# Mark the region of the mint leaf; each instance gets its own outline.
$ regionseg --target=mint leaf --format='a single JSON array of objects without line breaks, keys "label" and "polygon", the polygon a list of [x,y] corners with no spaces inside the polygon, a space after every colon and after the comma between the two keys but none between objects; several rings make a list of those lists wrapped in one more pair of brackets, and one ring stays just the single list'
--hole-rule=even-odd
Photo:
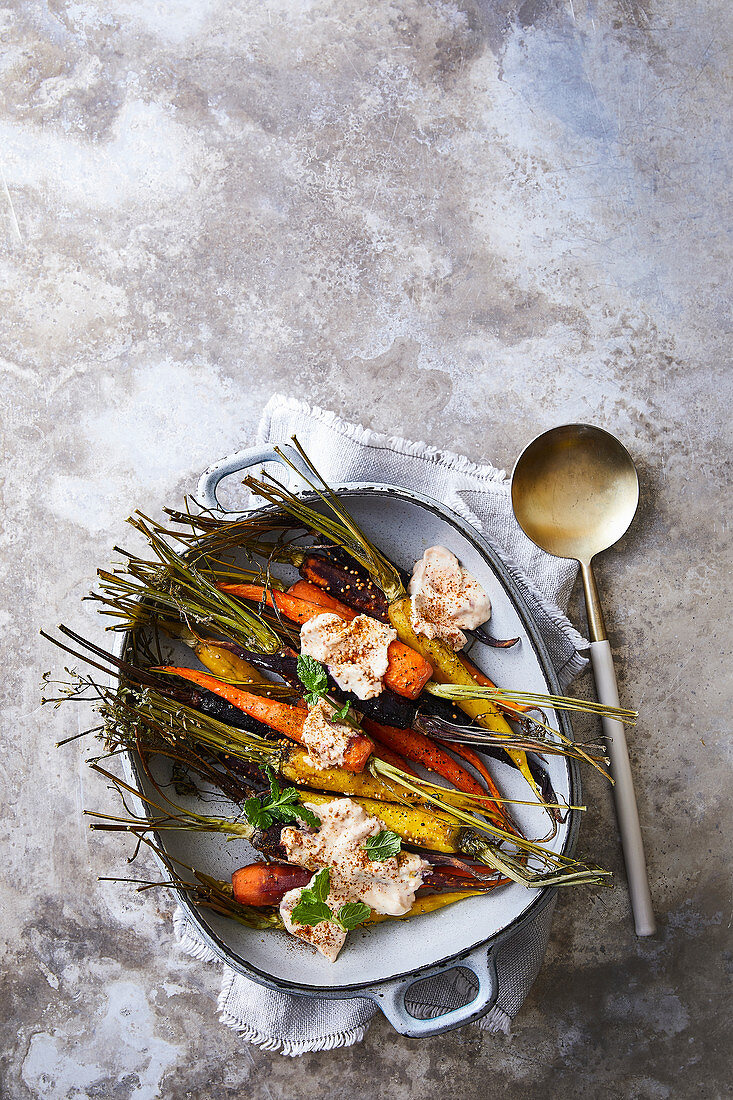
[{"label": "mint leaf", "polygon": [[298,902],[292,911],[291,917],[294,922],[305,925],[314,926],[324,921],[333,921],[345,932],[351,930],[366,921],[372,913],[370,907],[362,902],[353,902],[342,905],[335,914],[325,902],[330,888],[330,872],[328,868],[323,868],[315,875],[310,886],[302,888]]},{"label": "mint leaf", "polygon": [[279,810],[284,807],[298,803],[300,798],[300,792],[297,788],[293,787],[280,788],[273,770],[269,766],[265,766],[265,771],[270,784],[270,796],[266,804],[268,811]]},{"label": "mint leaf", "polygon": [[297,675],[306,690],[305,699],[308,705],[312,706],[327,693],[328,684],[326,671],[323,665],[310,656],[302,654],[297,658]]},{"label": "mint leaf", "polygon": [[335,922],[340,925],[345,932],[353,929],[367,920],[371,914],[371,908],[363,902],[351,902],[341,906],[335,915]]},{"label": "mint leaf", "polygon": [[316,813],[301,804],[294,808],[293,812],[307,824],[314,828],[319,828],[321,824],[321,820]]},{"label": "mint leaf", "polygon": [[286,805],[282,805],[277,808],[278,819],[285,823],[298,823],[302,820],[308,825],[317,828],[321,825],[321,821],[315,813],[309,809],[301,805],[292,806]]},{"label": "mint leaf", "polygon": [[276,776],[272,768],[266,765],[265,770],[270,786],[271,798],[276,801],[280,796],[281,790],[277,782]]},{"label": "mint leaf", "polygon": [[401,850],[402,840],[397,834],[390,830],[383,830],[373,836],[368,838],[365,847],[369,859],[373,861],[383,861],[387,859],[398,855]]},{"label": "mint leaf", "polygon": [[324,902],[328,894],[330,887],[330,873],[329,868],[321,868],[317,873],[312,881],[311,886],[305,889],[311,890],[319,901]]},{"label": "mint leaf", "polygon": [[335,711],[330,717],[329,721],[333,722],[336,721],[343,721],[347,716],[349,712],[350,704],[348,700],[344,705],[341,710]]},{"label": "mint leaf", "polygon": [[292,912],[292,919],[299,923],[313,926],[321,922],[333,919],[332,911],[325,902],[330,888],[330,872],[328,868],[322,868],[313,878],[311,885],[302,889],[299,900]]},{"label": "mint leaf", "polygon": [[266,772],[270,785],[270,794],[251,798],[246,800],[243,807],[244,815],[249,823],[262,830],[266,830],[276,821],[284,823],[296,823],[302,820],[314,828],[318,828],[321,822],[317,815],[300,804],[301,791],[294,787],[280,788],[272,768],[266,767]]},{"label": "mint leaf", "polygon": [[331,910],[325,903],[314,901],[303,900],[302,897],[292,911],[291,918],[293,921],[303,925],[314,926],[324,921],[329,921],[333,919],[333,915]]},{"label": "mint leaf", "polygon": [[264,831],[269,828],[273,821],[272,817],[264,808],[258,797],[252,797],[245,801],[243,807],[244,816],[251,825]]}]

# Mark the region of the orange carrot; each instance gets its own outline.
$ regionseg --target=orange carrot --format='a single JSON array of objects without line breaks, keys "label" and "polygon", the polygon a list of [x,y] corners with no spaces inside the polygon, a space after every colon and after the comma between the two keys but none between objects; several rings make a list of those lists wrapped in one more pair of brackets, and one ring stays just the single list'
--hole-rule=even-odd
[{"label": "orange carrot", "polygon": [[410,699],[414,699],[418,697],[425,685],[432,678],[433,669],[428,661],[414,650],[398,640],[391,642],[388,648],[388,667],[384,677],[384,684],[394,692]]},{"label": "orange carrot", "polygon": [[[250,694],[209,674],[187,668],[166,666],[156,670],[178,675],[214,693],[257,720],[298,743],[303,743],[303,728],[308,713],[299,707],[284,703],[271,698]],[[362,772],[374,747],[369,737],[356,732],[349,742],[345,752],[343,765],[346,770],[356,773]]]},{"label": "orange carrot", "polygon": [[351,621],[360,613],[334,597],[322,589],[304,580],[299,580],[288,589],[288,594],[299,598],[318,606],[324,611],[330,611],[338,615],[347,621]]},{"label": "orange carrot", "polygon": [[[302,625],[317,615],[324,613],[324,607],[285,592],[274,590],[266,590],[261,586],[254,584],[240,584],[218,583],[217,588],[222,591],[241,599],[260,602],[264,599],[268,606],[276,608],[290,620]],[[346,609],[348,615],[339,613],[341,617],[349,621],[356,617],[357,612]]]},{"label": "orange carrot", "polygon": [[289,890],[306,886],[312,877],[312,872],[286,863],[274,862],[270,863],[255,863],[236,870],[232,875],[232,887],[235,900],[243,905],[258,906],[278,905]]},{"label": "orange carrot", "polygon": [[[241,904],[251,906],[269,906],[278,905],[289,890],[307,885],[312,877],[312,872],[291,864],[276,862],[269,863],[258,862],[239,869],[232,873],[232,886],[234,899]],[[489,882],[472,877],[470,869],[451,866],[447,867],[434,867],[425,874],[417,893],[423,894],[436,891],[441,892],[469,887],[478,891],[487,891],[510,880],[494,880]]]},{"label": "orange carrot", "polygon": [[[216,586],[222,591],[246,600],[260,601],[264,598],[269,606],[278,608],[284,616],[301,625],[318,614],[329,612],[337,615],[346,621],[352,621],[359,613],[340,604],[338,610],[304,600],[293,594],[271,590],[266,592],[262,586],[251,584],[236,584],[220,583]],[[423,656],[396,639],[390,643],[388,650],[388,667],[384,677],[384,684],[397,694],[412,699],[416,698],[433,674],[432,666]],[[327,594],[320,594],[321,599]]]},{"label": "orange carrot", "polygon": [[400,755],[385,745],[380,743],[378,751],[374,753],[375,757],[393,766],[401,769],[407,773],[414,776],[417,774],[407,761]]},{"label": "orange carrot", "polygon": [[[501,797],[500,792],[484,763],[476,752],[474,752],[469,746],[439,741],[442,746],[464,759],[474,767],[484,780],[490,795],[497,797]],[[506,809],[502,807],[501,812],[505,819],[509,820]]]},{"label": "orange carrot", "polygon": [[247,714],[280,733],[302,743],[302,732],[305,716],[303,710],[277,700],[249,693],[210,674],[183,667],[164,666],[159,671],[178,675],[219,696]]},{"label": "orange carrot", "polygon": [[[426,736],[414,730],[399,729],[387,726],[365,719],[364,727],[375,740],[400,754],[409,760],[422,764],[427,770],[435,772],[453,784],[459,790],[473,795],[486,796],[486,792],[479,782],[447,752]],[[492,814],[504,821],[505,817],[501,809],[487,800],[487,806]]]}]

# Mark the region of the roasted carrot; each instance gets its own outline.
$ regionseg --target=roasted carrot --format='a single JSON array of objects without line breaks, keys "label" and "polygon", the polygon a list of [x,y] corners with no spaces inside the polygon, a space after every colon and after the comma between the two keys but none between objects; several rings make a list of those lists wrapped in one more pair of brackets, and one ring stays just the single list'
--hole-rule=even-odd
[{"label": "roasted carrot", "polygon": [[371,579],[366,572],[356,567],[353,561],[347,564],[336,561],[331,557],[313,554],[306,554],[299,566],[299,571],[304,580],[338,598],[357,610],[384,622],[388,622],[388,603],[383,593]]},{"label": "roasted carrot", "polygon": [[[507,755],[514,763],[540,800],[543,801],[543,796],[530,769],[525,751],[510,748],[506,748]],[[459,654],[457,658],[475,682],[482,686],[496,688],[495,684],[465,656]],[[521,718],[528,708],[497,698],[496,703],[499,710],[509,714],[513,712],[516,717]]]},{"label": "roasted carrot", "polygon": [[[245,600],[260,602],[264,600],[268,606],[275,608],[292,621],[302,625],[317,615],[324,613],[325,608],[288,593],[275,590],[266,590],[261,586],[254,584],[240,584],[218,583],[217,588],[221,591]],[[357,612],[344,607],[344,612],[338,615],[348,621],[356,617]]]},{"label": "roasted carrot", "polygon": [[[417,897],[409,912],[401,916],[394,917],[390,915],[378,914],[373,911],[366,924],[371,925],[394,919],[402,920],[436,911],[462,900],[479,895],[485,891],[481,887],[459,891],[453,891],[444,893],[438,892]],[[501,885],[500,881],[494,885]]]},{"label": "roasted carrot", "polygon": [[[275,862],[269,863],[257,862],[239,869],[232,873],[232,886],[234,899],[241,904],[252,906],[266,906],[279,905],[288,891],[306,886],[313,876],[313,872],[292,864]],[[458,889],[485,892],[495,888],[498,882],[473,879],[469,872],[457,873],[452,869],[448,870],[436,868],[424,875],[422,883],[418,890],[420,896],[435,893],[446,893]]]},{"label": "roasted carrot", "polygon": [[271,683],[249,662],[232,650],[232,643],[223,644],[212,639],[196,638],[188,643],[201,663],[213,674],[242,688],[252,685],[267,685]]},{"label": "roasted carrot", "polygon": [[[454,785],[458,790],[471,794],[485,797],[488,812],[503,824],[507,824],[506,815],[499,804],[490,801],[490,797],[475,777],[473,776],[447,752],[426,736],[414,730],[405,730],[387,726],[365,719],[364,724],[365,728],[375,740],[412,761],[421,764],[428,770],[440,775]],[[495,786],[491,793],[500,796]]]},{"label": "roasted carrot", "polygon": [[399,768],[411,775],[417,775],[414,770],[402,756],[385,745],[380,743],[379,747],[379,751],[374,753],[376,757],[395,767]]},{"label": "roasted carrot", "polygon": [[[349,795],[371,816],[378,818],[384,827],[400,836],[404,842],[443,856],[457,855],[460,851],[460,838],[462,826],[440,812],[415,805],[406,805],[369,797]],[[320,793],[309,790],[302,793],[302,800],[310,806],[315,806],[318,813],[318,806],[326,806],[343,795]],[[451,860],[450,867],[455,866]]]},{"label": "roasted carrot", "polygon": [[279,763],[279,773],[292,784],[331,794],[356,798],[367,798],[381,802],[394,802],[395,798],[399,798],[411,804],[422,805],[422,800],[420,794],[405,789],[378,775],[373,775],[366,771],[356,774],[341,767],[317,768],[312,762],[306,749],[294,747]]},{"label": "roasted carrot", "polygon": [[[499,691],[495,684],[463,654],[458,654],[459,660],[477,683],[482,686],[489,687]],[[531,708],[508,700],[497,698],[496,703],[501,709],[511,712],[515,712],[521,717]]]},{"label": "roasted carrot", "polygon": [[496,787],[491,776],[486,767],[475,752],[467,746],[459,744],[455,744],[438,739],[438,743],[445,749],[450,751],[464,759],[474,767],[479,773],[485,781],[490,792],[500,797],[500,793]]},{"label": "roasted carrot", "polygon": [[[304,709],[269,698],[248,693],[211,675],[187,668],[166,666],[155,671],[175,674],[196,684],[218,695],[247,714],[294,741],[303,743],[303,731],[306,715]],[[369,738],[356,732],[347,746],[344,758],[344,769],[353,772],[362,772],[373,749],[373,745]]]},{"label": "roasted carrot", "polygon": [[[269,606],[277,608],[283,615],[301,625],[316,615],[327,613],[337,614],[346,621],[351,621],[359,614],[351,609],[335,611],[299,598],[293,594],[270,590],[254,584],[236,584],[220,583],[216,586],[222,591],[246,600],[257,601],[265,600]],[[413,699],[417,697],[433,674],[432,666],[423,656],[400,641],[391,642],[388,651],[389,664],[384,679],[385,685],[398,694]]]},{"label": "roasted carrot", "polygon": [[[389,613],[390,621],[401,639],[430,661],[434,669],[433,678],[437,683],[446,683],[472,687],[476,682],[452,649],[437,639],[429,639],[424,635],[414,633],[411,620],[411,601],[407,596],[396,600],[390,604]],[[458,706],[480,725],[487,729],[509,735],[511,730],[499,708],[493,701],[486,699],[479,700],[467,698],[458,701]]]},{"label": "roasted carrot", "polygon": [[[480,774],[486,784],[490,795],[500,798],[501,794],[492,777],[479,755],[466,745],[450,743],[439,741],[442,746],[461,757],[474,767],[476,771]],[[501,807],[501,812],[508,824],[510,823],[509,816],[505,807]]]},{"label": "roasted carrot", "polygon": [[[244,687],[253,684],[270,685],[271,681],[262,675],[257,668],[238,653],[235,643],[224,641],[216,642],[210,639],[197,639],[189,644],[201,663],[211,672],[219,678],[232,682],[237,686]],[[303,698],[296,698],[292,703],[300,709],[308,709]],[[271,693],[266,690],[258,694],[277,695],[276,689]],[[272,685],[274,690],[279,685]]]},{"label": "roasted carrot", "polygon": [[302,742],[302,731],[305,718],[304,712],[291,705],[246,692],[235,686],[227,683],[210,674],[183,667],[163,666],[158,671],[177,675],[213,692],[251,716],[256,718],[264,724],[295,741]]},{"label": "roasted carrot", "polygon": [[427,682],[432,678],[433,670],[429,662],[417,652],[398,640],[390,642],[388,650],[389,663],[384,678],[384,684],[394,692],[407,698],[414,699],[418,697]]},{"label": "roasted carrot", "polygon": [[271,863],[254,863],[236,870],[232,875],[232,887],[235,900],[243,905],[260,906],[278,905],[289,890],[306,886],[314,873],[300,867],[286,863],[273,862]]},{"label": "roasted carrot", "polygon": [[364,725],[373,738],[412,761],[421,764],[430,771],[440,774],[458,789],[471,794],[482,795],[486,793],[480,783],[472,776],[444,750],[426,736],[414,730],[405,730],[387,726],[365,719]]},{"label": "roasted carrot", "polygon": [[297,597],[317,606],[324,611],[332,611],[348,621],[354,618],[359,612],[343,603],[322,589],[304,580],[300,580],[294,584],[287,590],[287,594]]}]

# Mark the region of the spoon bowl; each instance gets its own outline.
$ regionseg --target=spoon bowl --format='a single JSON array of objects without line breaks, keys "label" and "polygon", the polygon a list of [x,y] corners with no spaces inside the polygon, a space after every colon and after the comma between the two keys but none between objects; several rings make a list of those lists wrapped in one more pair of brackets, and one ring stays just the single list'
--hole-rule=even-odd
[{"label": "spoon bowl", "polygon": [[602,429],[588,425],[574,424],[557,427],[537,437],[522,453],[515,466],[512,481],[512,503],[517,520],[530,539],[553,556],[576,559],[587,564],[598,553],[616,543],[627,530],[636,512],[639,500],[638,476],[631,456],[616,438]]}]

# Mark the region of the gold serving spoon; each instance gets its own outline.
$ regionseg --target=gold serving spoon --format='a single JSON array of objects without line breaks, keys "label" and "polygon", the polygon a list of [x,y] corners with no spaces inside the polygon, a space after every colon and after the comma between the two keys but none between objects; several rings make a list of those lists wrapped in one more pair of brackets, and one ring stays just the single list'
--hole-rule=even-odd
[{"label": "gold serving spoon", "polygon": [[[616,707],[620,706],[612,655],[591,562],[595,555],[616,543],[629,527],[637,508],[639,497],[638,475],[630,455],[615,437],[595,426],[574,424],[557,427],[537,437],[521,454],[513,471],[511,487],[513,510],[522,529],[537,546],[555,556],[579,561],[587,609],[591,657],[599,702]],[[656,929],[649,887],[641,832],[623,724],[614,718],[601,718],[615,783],[614,794],[636,932],[640,936],[653,935]]]}]

